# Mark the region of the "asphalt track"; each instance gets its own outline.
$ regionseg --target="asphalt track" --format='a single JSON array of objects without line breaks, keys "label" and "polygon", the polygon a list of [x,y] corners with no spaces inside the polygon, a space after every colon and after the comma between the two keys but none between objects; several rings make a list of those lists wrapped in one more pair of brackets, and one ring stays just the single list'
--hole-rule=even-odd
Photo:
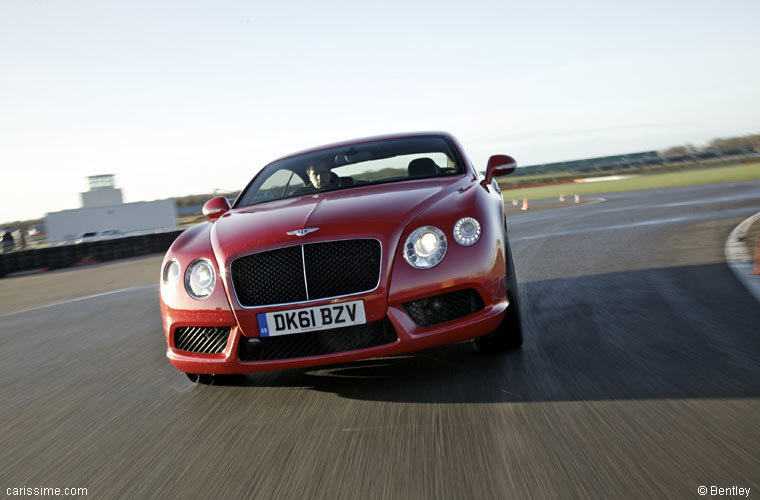
[{"label": "asphalt track", "polygon": [[0,317],[0,487],[86,487],[91,498],[698,498],[698,486],[749,487],[754,497],[760,492],[760,308],[724,263],[723,242],[737,222],[760,210],[760,181],[609,194],[602,203],[522,215],[509,221],[526,322],[526,342],[522,351],[500,356],[481,356],[464,343],[393,358],[371,360],[312,370],[296,370],[228,379],[220,386],[194,386],[165,361],[156,288],[141,287]]}]

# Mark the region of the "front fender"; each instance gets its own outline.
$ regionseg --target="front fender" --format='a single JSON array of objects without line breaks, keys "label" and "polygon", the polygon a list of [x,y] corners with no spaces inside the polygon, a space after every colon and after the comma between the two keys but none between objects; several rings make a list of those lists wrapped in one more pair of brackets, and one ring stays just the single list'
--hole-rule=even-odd
[{"label": "front fender", "polygon": [[[454,192],[430,206],[410,223],[403,232],[395,255],[389,291],[389,305],[396,305],[428,296],[464,288],[476,288],[488,305],[506,300],[505,284],[506,266],[506,242],[502,216],[502,209],[496,197],[490,195],[477,184],[473,184],[468,188]],[[447,240],[447,251],[442,261],[431,269],[415,269],[403,259],[403,246],[408,236],[416,229],[426,225],[436,226],[444,232]],[[473,217],[480,221],[482,234],[478,242],[470,246],[462,246],[455,241],[453,234],[454,227],[459,218],[468,216]]]},{"label": "front fender", "polygon": [[[162,317],[165,333],[168,340],[172,331],[179,326],[234,326],[236,323],[225,291],[224,280],[211,247],[209,236],[210,223],[203,223],[188,229],[179,236],[171,246],[164,258],[161,269],[161,277],[166,264],[173,259],[179,263],[181,271],[179,282],[174,285],[166,285],[160,276],[160,297]],[[213,264],[216,275],[216,284],[213,292],[207,298],[199,300],[190,296],[185,289],[184,278],[188,267],[195,259],[204,258]]]}]

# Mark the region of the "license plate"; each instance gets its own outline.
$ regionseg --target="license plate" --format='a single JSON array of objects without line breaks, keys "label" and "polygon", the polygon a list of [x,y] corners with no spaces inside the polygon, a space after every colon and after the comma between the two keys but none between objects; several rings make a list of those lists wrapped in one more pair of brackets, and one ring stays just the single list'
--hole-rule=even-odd
[{"label": "license plate", "polygon": [[265,313],[261,313],[257,315],[260,337],[266,337],[293,334],[336,328],[367,323],[362,300],[304,308]]}]

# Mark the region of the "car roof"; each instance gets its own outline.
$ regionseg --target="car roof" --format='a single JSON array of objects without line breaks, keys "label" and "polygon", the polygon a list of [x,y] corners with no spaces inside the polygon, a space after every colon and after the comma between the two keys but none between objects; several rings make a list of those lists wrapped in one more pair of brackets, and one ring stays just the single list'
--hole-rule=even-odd
[{"label": "car roof", "polygon": [[399,133],[366,137],[337,142],[323,145],[295,152],[278,158],[270,163],[299,155],[316,152],[329,149],[336,147],[343,147],[362,143],[394,139],[418,137],[431,136],[437,136],[452,140],[455,144],[457,141],[450,133],[441,131],[430,131],[428,132],[415,132]]}]

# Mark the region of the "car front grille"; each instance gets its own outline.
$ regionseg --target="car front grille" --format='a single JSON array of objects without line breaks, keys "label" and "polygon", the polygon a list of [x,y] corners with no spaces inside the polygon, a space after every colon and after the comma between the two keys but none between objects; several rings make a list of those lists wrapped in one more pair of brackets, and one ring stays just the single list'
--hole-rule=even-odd
[{"label": "car front grille", "polygon": [[484,303],[479,293],[472,289],[466,289],[430,297],[402,304],[403,308],[406,312],[418,326],[427,327],[461,318],[484,309]]},{"label": "car front grille", "polygon": [[249,348],[246,342],[240,342],[239,357],[241,361],[254,361],[277,360],[338,353],[378,346],[395,342],[398,338],[394,328],[387,317],[380,321],[365,324],[333,329],[272,337],[261,338],[257,348]]},{"label": "car front grille", "polygon": [[380,272],[381,249],[380,242],[374,239],[355,239],[297,245],[248,255],[235,259],[231,264],[231,277],[235,293],[241,305],[249,307],[298,302],[321,299],[370,291],[378,285]]},{"label": "car front grille", "polygon": [[223,352],[227,344],[231,328],[229,327],[180,327],[175,330],[174,344],[176,348],[183,351],[195,353],[216,354]]}]

